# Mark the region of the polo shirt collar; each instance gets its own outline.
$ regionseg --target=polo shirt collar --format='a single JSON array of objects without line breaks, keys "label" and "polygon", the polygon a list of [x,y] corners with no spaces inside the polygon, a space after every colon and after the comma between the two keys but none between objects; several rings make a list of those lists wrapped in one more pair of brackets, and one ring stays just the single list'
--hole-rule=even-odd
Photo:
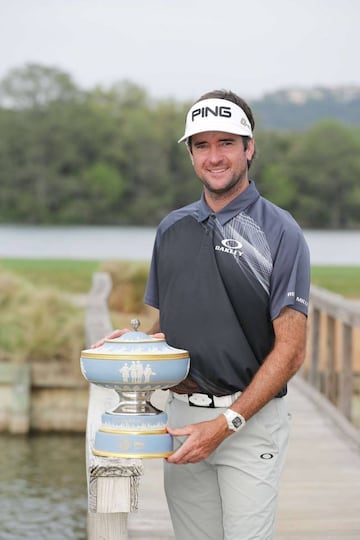
[{"label": "polo shirt collar", "polygon": [[[216,216],[221,225],[224,225],[238,214],[243,211],[257,200],[260,196],[253,181],[250,181],[250,183],[246,190],[241,193],[218,212],[217,211]],[[203,193],[199,201],[198,214],[198,221],[201,222],[205,221],[209,216],[214,214],[213,210],[207,204]]]}]

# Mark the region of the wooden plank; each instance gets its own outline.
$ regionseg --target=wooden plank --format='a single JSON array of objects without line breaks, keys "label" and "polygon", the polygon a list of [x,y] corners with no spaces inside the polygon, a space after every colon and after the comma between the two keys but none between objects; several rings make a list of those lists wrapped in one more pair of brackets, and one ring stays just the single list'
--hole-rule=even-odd
[{"label": "wooden plank", "polygon": [[281,484],[277,525],[276,540],[358,540],[360,535],[359,489],[360,483],[360,433],[346,420],[346,424],[357,438],[348,437],[346,430],[340,428],[340,423],[335,422],[327,409],[329,405],[338,417],[339,422],[345,422],[344,417],[323,397],[302,380],[296,377],[289,385],[289,408],[292,415],[292,425],[288,455]]},{"label": "wooden plank", "polygon": [[342,324],[342,352],[340,376],[339,403],[339,408],[346,418],[351,419],[352,413],[353,380],[352,357],[352,327],[346,324]]},{"label": "wooden plank", "polygon": [[340,320],[345,323],[354,327],[360,327],[360,306],[359,302],[346,299],[342,296],[316,286],[311,285],[310,294],[310,302],[313,307],[318,309],[327,313],[336,319]]},{"label": "wooden plank", "polygon": [[[107,458],[96,456],[92,452],[96,432],[101,422],[101,416],[105,411],[114,407],[118,399],[115,391],[98,386],[90,384],[86,439],[86,460],[88,487],[88,536],[90,540],[128,540],[127,529],[128,512],[137,510],[138,499],[138,480],[143,471],[141,460]],[[88,297],[85,318],[85,333],[86,343],[88,347],[113,331],[107,305],[108,296],[111,290],[111,279],[108,273],[96,273],[93,277],[93,286]]]},{"label": "wooden plank", "polygon": [[319,381],[319,361],[320,339],[320,310],[315,307],[312,307],[312,312],[311,321],[312,325],[311,336],[311,356],[309,376],[309,381],[314,387],[319,389],[320,382]]},{"label": "wooden plank", "polygon": [[339,435],[345,437],[357,447],[360,448],[360,429],[356,427],[342,414],[340,410],[323,395],[315,389],[307,382],[298,375],[291,381],[291,385],[297,389],[307,399],[314,403],[315,405],[327,419],[330,424],[335,427]]},{"label": "wooden plank", "polygon": [[120,514],[116,513],[109,514],[107,513],[94,513],[88,515],[88,540],[128,540],[127,529],[127,513]]},{"label": "wooden plank", "polygon": [[328,315],[326,319],[326,332],[327,336],[326,347],[326,361],[325,384],[325,395],[332,403],[336,403],[337,395],[337,379],[336,375],[335,354],[335,320],[332,316]]},{"label": "wooden plank", "polygon": [[85,314],[85,341],[87,346],[89,346],[102,338],[111,332],[112,326],[107,304],[107,300],[112,287],[111,278],[109,274],[104,272],[99,272],[93,274],[93,281],[92,288],[87,298]]},{"label": "wooden plank", "polygon": [[10,433],[15,434],[24,434],[29,432],[30,424],[30,413],[31,389],[30,364],[17,364],[14,373],[14,377],[12,389],[12,403],[9,426]]}]

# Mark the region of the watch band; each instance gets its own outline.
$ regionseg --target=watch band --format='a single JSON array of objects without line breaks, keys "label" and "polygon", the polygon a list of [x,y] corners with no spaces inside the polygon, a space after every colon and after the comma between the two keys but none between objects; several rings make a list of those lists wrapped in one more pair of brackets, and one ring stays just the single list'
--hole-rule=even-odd
[{"label": "watch band", "polygon": [[222,413],[224,415],[227,422],[228,426],[229,429],[235,432],[239,431],[245,426],[246,422],[245,418],[240,414],[236,412],[231,409],[228,409]]}]

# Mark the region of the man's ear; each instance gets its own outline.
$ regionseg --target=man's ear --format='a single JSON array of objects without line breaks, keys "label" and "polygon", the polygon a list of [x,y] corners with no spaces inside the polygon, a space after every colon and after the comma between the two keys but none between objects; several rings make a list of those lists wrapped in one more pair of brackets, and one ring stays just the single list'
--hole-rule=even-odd
[{"label": "man's ear", "polygon": [[187,150],[189,154],[192,164],[193,166],[194,164],[192,150],[190,145],[188,144],[186,144]]},{"label": "man's ear", "polygon": [[246,157],[248,161],[251,161],[252,157],[253,158],[255,150],[255,142],[254,138],[250,138],[248,141],[247,147],[246,150]]}]

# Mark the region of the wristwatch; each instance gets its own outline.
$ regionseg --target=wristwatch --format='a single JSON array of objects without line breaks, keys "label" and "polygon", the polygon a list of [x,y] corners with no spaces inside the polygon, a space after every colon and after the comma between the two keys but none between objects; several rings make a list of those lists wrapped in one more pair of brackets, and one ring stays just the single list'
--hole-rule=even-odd
[{"label": "wristwatch", "polygon": [[231,409],[227,409],[223,414],[225,416],[228,426],[229,429],[235,432],[239,431],[244,427],[246,422],[244,417],[240,414],[236,412]]}]

